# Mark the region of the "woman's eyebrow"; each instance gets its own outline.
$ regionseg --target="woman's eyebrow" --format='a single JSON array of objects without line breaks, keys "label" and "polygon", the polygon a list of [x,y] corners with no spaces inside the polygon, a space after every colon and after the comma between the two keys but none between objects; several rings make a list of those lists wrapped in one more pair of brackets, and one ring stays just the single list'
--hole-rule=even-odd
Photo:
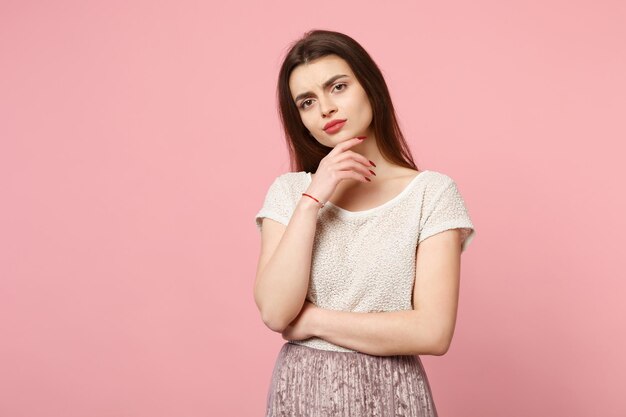
[{"label": "woman's eyebrow", "polygon": [[[334,76],[329,79],[323,84],[323,88],[326,88],[338,79],[344,77],[348,77],[348,75],[344,74],[340,74]],[[306,97],[310,95],[313,95],[314,93],[310,91],[297,95],[293,102],[296,102],[302,98]]]}]

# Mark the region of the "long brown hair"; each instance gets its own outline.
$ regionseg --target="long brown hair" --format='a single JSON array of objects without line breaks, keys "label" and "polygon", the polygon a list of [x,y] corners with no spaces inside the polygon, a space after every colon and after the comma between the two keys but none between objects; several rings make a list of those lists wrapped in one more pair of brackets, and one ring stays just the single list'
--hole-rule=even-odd
[{"label": "long brown hair", "polygon": [[323,145],[313,138],[303,123],[296,105],[293,101],[289,86],[289,78],[292,72],[297,66],[322,57],[333,54],[345,60],[366,92],[372,108],[372,123],[379,150],[385,159],[397,165],[418,170],[404,137],[400,129],[387,85],[379,68],[364,48],[352,38],[339,32],[323,30],[312,30],[305,33],[303,37],[292,43],[282,63],[278,78],[277,93],[279,114],[283,127],[291,161],[291,170],[299,171],[315,172],[321,160],[333,148]]}]

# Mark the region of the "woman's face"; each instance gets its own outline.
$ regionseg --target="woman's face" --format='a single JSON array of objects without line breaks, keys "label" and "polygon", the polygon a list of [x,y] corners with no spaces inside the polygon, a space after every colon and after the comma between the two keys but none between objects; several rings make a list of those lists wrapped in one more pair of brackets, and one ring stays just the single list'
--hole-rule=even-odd
[{"label": "woman's face", "polygon": [[[357,136],[370,135],[369,129],[372,119],[372,110],[369,100],[365,91],[354,75],[346,61],[336,55],[329,55],[294,68],[290,76],[289,83],[291,95],[299,111],[301,119],[308,130],[317,141],[329,147],[333,147],[338,143]],[[347,120],[338,132],[328,132],[323,129],[330,120]]]}]

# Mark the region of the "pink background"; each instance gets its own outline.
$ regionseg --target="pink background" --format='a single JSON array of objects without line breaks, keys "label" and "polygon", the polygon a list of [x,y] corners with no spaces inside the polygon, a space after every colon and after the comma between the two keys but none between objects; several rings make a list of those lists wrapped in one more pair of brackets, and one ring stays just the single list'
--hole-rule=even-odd
[{"label": "pink background", "polygon": [[366,6],[362,1],[308,2],[54,1],[1,1],[0,10],[0,417],[60,416],[262,416],[274,359],[285,340],[263,326],[251,294],[260,242],[253,219],[273,178],[289,168],[276,108],[275,87],[280,61],[289,43],[311,28],[338,30],[357,39],[381,66],[419,168],[443,172],[457,180],[478,234],[463,258],[461,298],[454,342],[446,356],[423,356],[440,416],[626,416],[624,304],[625,281],[623,236],[625,231],[624,152],[626,101],[626,8],[622,1],[476,1],[378,3]]}]

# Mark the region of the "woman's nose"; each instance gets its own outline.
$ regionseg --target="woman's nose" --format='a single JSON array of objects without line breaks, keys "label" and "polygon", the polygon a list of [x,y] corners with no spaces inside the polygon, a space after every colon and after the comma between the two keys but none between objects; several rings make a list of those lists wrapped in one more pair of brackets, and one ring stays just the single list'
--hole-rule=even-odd
[{"label": "woman's nose", "polygon": [[337,111],[336,107],[334,104],[331,100],[320,100],[320,109],[323,116],[329,116]]}]

